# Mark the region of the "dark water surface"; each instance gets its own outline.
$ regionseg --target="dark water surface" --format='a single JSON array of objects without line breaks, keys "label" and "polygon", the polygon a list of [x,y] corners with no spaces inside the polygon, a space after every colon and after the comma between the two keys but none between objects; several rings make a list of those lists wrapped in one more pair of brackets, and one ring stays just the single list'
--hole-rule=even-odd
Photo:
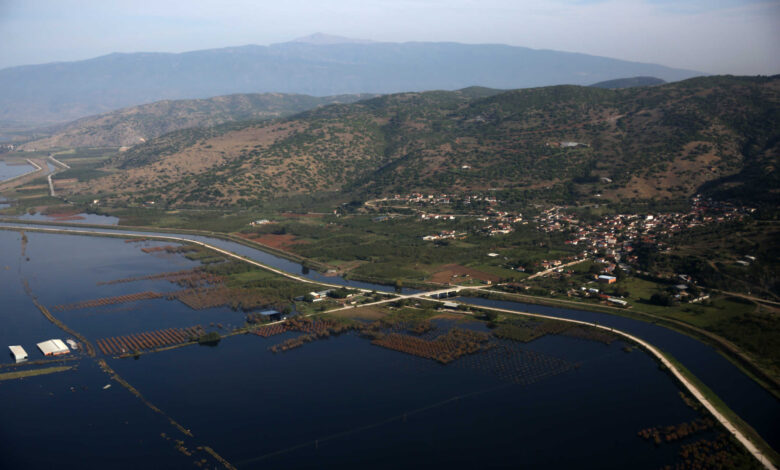
[{"label": "dark water surface", "polygon": [[10,165],[4,160],[0,160],[0,181],[12,178],[35,170],[35,168],[27,163]]},{"label": "dark water surface", "polygon": [[[528,384],[518,384],[462,358],[447,366],[375,346],[355,334],[342,335],[276,355],[267,349],[296,333],[266,338],[246,334],[227,338],[216,347],[191,346],[129,359],[107,359],[110,366],[155,405],[195,434],[188,439],[100,370],[92,359],[77,355],[76,371],[0,383],[0,468],[109,467],[191,468],[193,459],[176,450],[162,434],[187,441],[187,445],[208,445],[239,468],[382,467],[523,468],[658,468],[674,462],[680,443],[656,446],[636,436],[641,429],[693,420],[699,416],[681,401],[676,383],[643,351],[624,352],[621,340],[609,345],[561,336],[548,336],[516,348],[577,367],[544,376],[545,368]],[[122,240],[27,232],[28,243],[23,257],[19,232],[0,231],[0,346],[5,350],[0,365],[10,363],[8,344],[22,344],[33,360],[43,358],[34,343],[51,338],[67,339],[68,335],[49,323],[32,303],[21,283],[26,280],[33,294],[47,307],[144,291],[168,292],[179,288],[163,279],[97,286],[98,282],[187,269],[198,265],[179,255],[142,253],[139,247],[165,245],[169,242],[126,243]],[[710,348],[677,333],[637,321],[586,312],[510,304],[495,305],[565,315],[602,315],[597,320],[631,332],[670,352],[717,392],[740,392],[744,410],[725,400],[761,432],[776,430],[776,425],[749,413],[777,416],[777,403],[762,399],[761,389]],[[224,331],[244,323],[243,314],[222,308],[194,311],[176,301],[157,299],[108,306],[54,312],[59,319],[91,340],[164,328],[222,323]],[[292,272],[299,272],[299,265],[238,244],[189,235]]]},{"label": "dark water surface", "polygon": [[[117,225],[119,221],[117,217],[95,214],[83,213],[79,213],[68,217],[67,223],[74,224],[112,225]],[[6,217],[17,218],[23,220],[45,222],[62,222],[61,218],[39,213],[30,214],[28,213],[16,216],[10,215],[3,216]]]},{"label": "dark water surface", "polygon": [[654,324],[607,314],[521,303],[474,298],[461,299],[473,305],[488,306],[586,321],[613,327],[637,336],[675,357],[698,378],[707,385],[734,411],[744,420],[748,422],[775,449],[780,448],[780,403],[777,399],[742,372],[712,347],[687,336]]}]

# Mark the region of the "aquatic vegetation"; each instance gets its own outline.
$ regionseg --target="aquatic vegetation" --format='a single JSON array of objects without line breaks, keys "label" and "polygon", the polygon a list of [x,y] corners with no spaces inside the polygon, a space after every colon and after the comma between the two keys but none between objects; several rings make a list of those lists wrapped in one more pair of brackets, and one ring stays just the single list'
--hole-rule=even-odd
[{"label": "aquatic vegetation", "polygon": [[301,346],[305,343],[328,338],[332,336],[359,329],[360,325],[356,323],[350,323],[340,322],[329,319],[313,319],[306,317],[297,317],[278,324],[265,326],[255,331],[256,335],[265,337],[290,331],[298,331],[306,334],[285,341],[269,348],[272,352],[283,352]]},{"label": "aquatic vegetation", "polygon": [[501,324],[493,331],[493,335],[499,338],[522,342],[529,342],[539,338],[548,334],[560,334],[570,328],[570,325],[563,322],[549,321],[524,320],[522,321],[514,321]]},{"label": "aquatic vegetation", "polygon": [[489,334],[454,328],[448,332],[431,341],[413,336],[395,333],[391,333],[373,340],[372,344],[421,357],[435,360],[443,364],[447,364],[465,355],[477,353],[490,347]]},{"label": "aquatic vegetation", "polygon": [[55,373],[73,369],[73,366],[58,366],[56,367],[52,367],[19,371],[0,373],[0,381],[17,379],[18,378],[22,378]]},{"label": "aquatic vegetation", "polygon": [[210,332],[201,335],[197,339],[198,343],[204,345],[215,345],[220,342],[222,338],[219,333],[215,332]]},{"label": "aquatic vegetation", "polygon": [[546,335],[561,335],[609,344],[617,339],[617,336],[609,332],[583,325],[573,325],[569,323],[550,320],[513,320],[515,321],[501,323],[492,331],[496,337],[525,343],[533,341]]},{"label": "aquatic vegetation", "polygon": [[167,294],[167,300],[178,300],[194,310],[199,310],[223,306],[227,306],[235,310],[249,310],[260,307],[264,307],[272,304],[275,299],[270,298],[264,293],[252,289],[221,286],[216,286],[212,287],[199,287],[191,288]]},{"label": "aquatic vegetation", "polygon": [[728,435],[720,434],[715,440],[703,439],[682,446],[678,454],[679,461],[674,466],[668,465],[663,469],[673,470],[704,469],[715,470],[741,468],[749,469],[753,468],[757,469],[764,468]]},{"label": "aquatic vegetation", "polygon": [[606,331],[588,326],[573,326],[560,333],[563,335],[575,338],[583,339],[591,341],[601,342],[605,344],[610,344],[618,339],[617,335]]},{"label": "aquatic vegetation", "polygon": [[223,277],[211,273],[198,268],[192,269],[141,276],[132,277],[100,282],[96,285],[111,285],[123,283],[127,283],[145,280],[165,280],[186,287],[197,287],[206,284],[216,284],[224,281]]},{"label": "aquatic vegetation", "polygon": [[141,300],[154,299],[163,298],[163,294],[151,291],[142,292],[113,297],[108,297],[82,301],[70,304],[57,305],[51,308],[56,311],[63,311],[87,308],[99,307],[129,302],[133,302]]},{"label": "aquatic vegetation", "polygon": [[693,421],[666,426],[662,426],[644,429],[638,432],[639,436],[645,439],[654,441],[656,445],[666,442],[667,443],[682,439],[699,432],[710,429],[715,426],[715,420],[708,418],[700,418]]},{"label": "aquatic vegetation", "polygon": [[207,333],[200,325],[182,329],[174,328],[166,329],[115,337],[100,339],[96,341],[98,347],[104,355],[118,354],[123,355],[148,350],[196,341]]},{"label": "aquatic vegetation", "polygon": [[457,361],[454,365],[471,369],[483,374],[496,377],[505,382],[527,385],[537,382],[542,379],[563,373],[579,366],[578,365],[553,356],[521,348],[515,343],[500,343],[481,353],[467,356]]}]

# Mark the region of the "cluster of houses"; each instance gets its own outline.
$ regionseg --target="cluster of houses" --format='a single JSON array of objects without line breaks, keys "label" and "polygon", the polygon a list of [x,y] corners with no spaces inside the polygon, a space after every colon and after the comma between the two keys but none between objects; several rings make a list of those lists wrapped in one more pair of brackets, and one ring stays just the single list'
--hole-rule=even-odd
[{"label": "cluster of houses", "polygon": [[259,226],[268,224],[273,223],[273,222],[267,219],[257,219],[259,220],[252,221],[248,224],[251,226]]},{"label": "cluster of houses", "polygon": [[568,232],[572,235],[565,243],[583,248],[583,253],[601,256],[600,260],[608,265],[607,269],[613,269],[617,266],[627,269],[629,265],[637,261],[637,257],[633,253],[634,245],[640,242],[652,244],[661,249],[665,247],[664,237],[698,226],[713,223],[719,223],[740,219],[753,210],[704,199],[698,195],[692,199],[691,209],[684,213],[677,212],[661,214],[622,214],[607,216],[592,224],[582,222],[574,215],[567,212],[565,207],[553,207],[544,211],[534,219],[540,230],[547,232]]},{"label": "cluster of houses", "polygon": [[451,239],[461,239],[467,236],[467,232],[457,232],[453,230],[444,230],[436,234],[423,236],[422,239],[426,241],[431,241]]},{"label": "cluster of houses", "polygon": [[469,205],[473,203],[484,202],[493,205],[500,203],[495,196],[471,194],[461,195],[437,194],[425,194],[416,192],[405,195],[395,194],[392,200],[396,202],[404,202],[409,204],[444,205],[453,203],[457,201],[465,205]]},{"label": "cluster of houses", "polygon": [[[485,223],[476,233],[491,236],[508,234],[514,231],[515,229],[513,224],[527,224],[528,222],[523,220],[522,214],[496,210],[492,207],[488,207],[485,211],[483,215],[476,217],[477,221]],[[448,221],[454,221],[457,216],[450,214],[433,214],[424,212],[420,214],[420,220],[425,221],[435,220]],[[425,240],[438,240],[444,238],[455,238],[460,235],[453,236],[448,232],[442,232],[437,235],[429,235],[422,238]]]}]

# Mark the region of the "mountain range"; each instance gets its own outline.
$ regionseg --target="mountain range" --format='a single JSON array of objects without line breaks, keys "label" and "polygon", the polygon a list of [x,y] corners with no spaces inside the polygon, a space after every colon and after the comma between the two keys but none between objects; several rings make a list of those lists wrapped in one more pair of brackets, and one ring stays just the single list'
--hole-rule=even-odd
[{"label": "mountain range", "polygon": [[620,77],[651,76],[668,81],[675,81],[702,74],[693,71],[582,54],[493,44],[430,43],[426,42],[391,43],[360,41],[317,35],[290,42],[265,46],[252,45],[181,53],[116,53],[87,60],[13,67],[0,70],[0,123],[7,125],[60,123],[121,108],[163,100],[204,98],[239,93],[285,93],[318,96],[364,93],[379,94],[431,90],[453,90],[476,85],[500,89],[512,89],[563,84],[584,85]]},{"label": "mountain range", "polygon": [[570,201],[681,198],[700,192],[761,203],[776,203],[779,184],[776,164],[780,149],[780,76],[766,77],[713,76],[654,86],[612,90],[592,87],[558,86],[508,91],[472,87],[458,91],[390,94],[349,104],[332,104],[268,122],[235,122],[210,128],[176,131],[133,147],[110,161],[107,176],[80,183],[73,190],[76,194],[93,195],[124,204],[154,199],[170,207],[251,205],[298,194],[336,193],[366,198],[414,191],[449,192],[494,190],[511,197]]}]

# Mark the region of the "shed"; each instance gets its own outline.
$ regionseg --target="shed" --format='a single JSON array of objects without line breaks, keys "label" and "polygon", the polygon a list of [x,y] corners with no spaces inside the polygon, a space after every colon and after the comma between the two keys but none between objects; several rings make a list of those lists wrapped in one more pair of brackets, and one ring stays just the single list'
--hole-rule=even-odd
[{"label": "shed", "polygon": [[610,284],[615,283],[617,279],[613,276],[603,275],[599,275],[598,277],[598,281],[604,283]]},{"label": "shed", "polygon": [[28,355],[22,346],[18,345],[10,345],[9,348],[17,363],[27,359]]},{"label": "shed", "polygon": [[273,321],[281,320],[281,312],[278,311],[273,309],[267,309],[269,310],[265,310],[258,312],[259,314],[264,316],[268,318]]},{"label": "shed", "polygon": [[51,339],[37,344],[37,346],[45,356],[57,356],[67,354],[71,352],[66,345],[59,339]]},{"label": "shed", "polygon": [[619,299],[611,297],[607,299],[610,302],[619,305],[623,307],[627,306],[629,304],[624,300]]}]

